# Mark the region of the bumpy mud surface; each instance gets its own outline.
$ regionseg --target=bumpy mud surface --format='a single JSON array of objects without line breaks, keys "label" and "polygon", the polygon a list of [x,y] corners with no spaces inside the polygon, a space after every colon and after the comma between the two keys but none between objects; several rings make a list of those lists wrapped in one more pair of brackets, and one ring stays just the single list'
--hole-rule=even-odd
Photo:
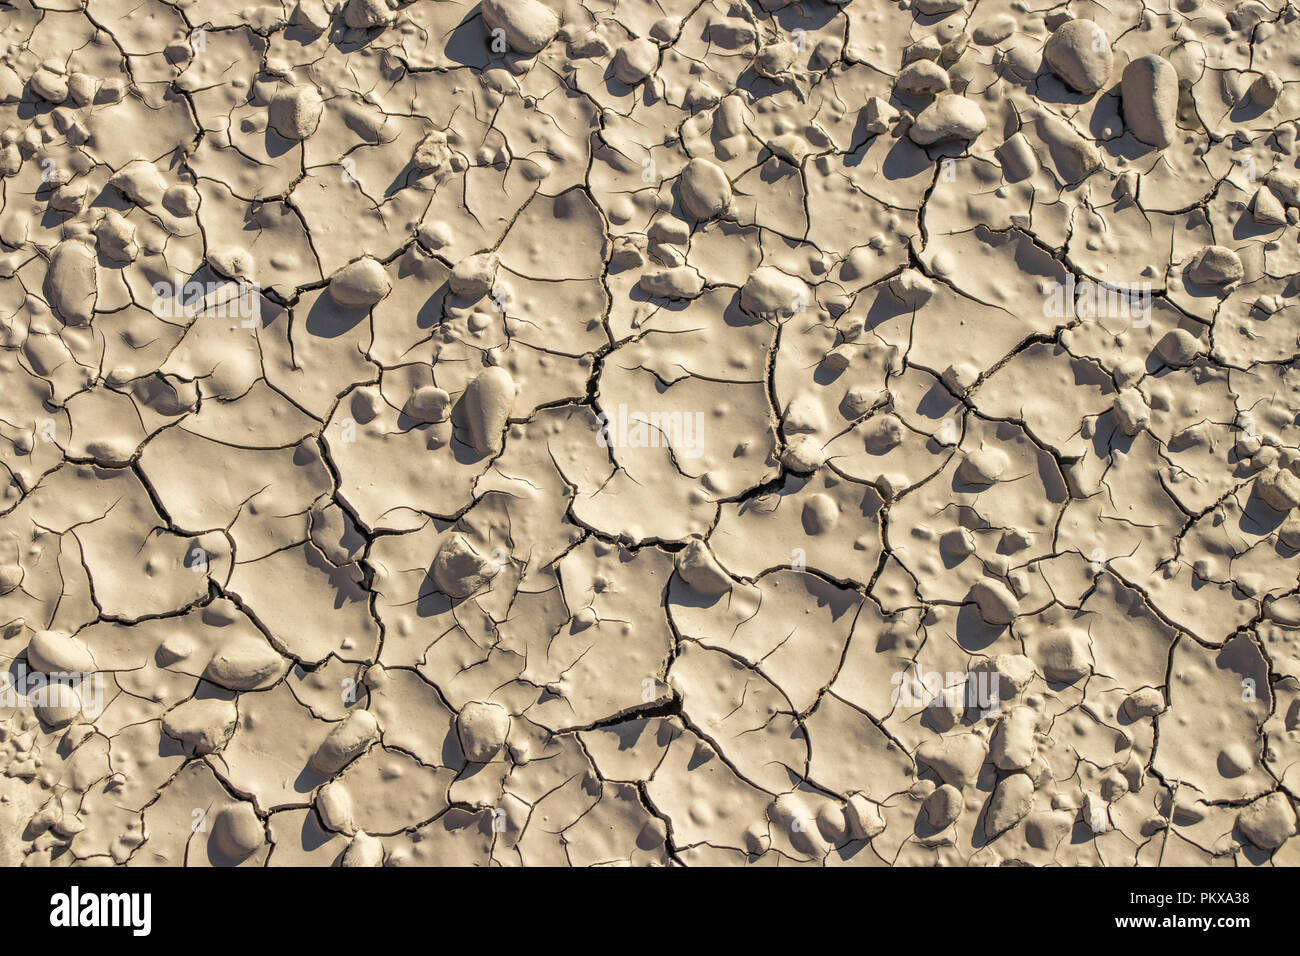
[{"label": "bumpy mud surface", "polygon": [[0,734],[0,854],[29,865],[781,864],[1294,864],[1300,733],[1300,395],[1297,380],[1298,10],[1281,2],[956,0],[440,1],[267,4],[146,0],[13,0],[0,4],[0,464],[0,651],[9,669]]}]

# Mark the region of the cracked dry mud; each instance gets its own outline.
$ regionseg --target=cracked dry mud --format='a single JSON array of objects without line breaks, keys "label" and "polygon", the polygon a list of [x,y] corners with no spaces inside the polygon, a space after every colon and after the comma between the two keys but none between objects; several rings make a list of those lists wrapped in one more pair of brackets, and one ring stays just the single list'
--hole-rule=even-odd
[{"label": "cracked dry mud", "polygon": [[1027,0],[687,0],[435,0],[265,4],[147,0],[5,0],[0,69],[0,459],[8,473],[0,517],[0,651],[12,677],[0,728],[0,859],[29,865],[1296,864],[1300,777],[1300,392],[1297,388],[1299,11],[1281,0],[1067,3]]}]

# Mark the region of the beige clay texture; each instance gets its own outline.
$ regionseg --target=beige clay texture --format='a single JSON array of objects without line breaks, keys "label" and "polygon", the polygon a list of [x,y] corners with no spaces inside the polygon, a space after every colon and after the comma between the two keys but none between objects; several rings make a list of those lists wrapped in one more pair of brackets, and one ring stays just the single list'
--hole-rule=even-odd
[{"label": "beige clay texture", "polygon": [[0,550],[0,864],[38,866],[758,865],[1293,865],[1300,861],[1295,799],[1300,793],[1300,169],[1300,9],[1284,0],[655,0],[238,0],[6,0],[0,4]]}]

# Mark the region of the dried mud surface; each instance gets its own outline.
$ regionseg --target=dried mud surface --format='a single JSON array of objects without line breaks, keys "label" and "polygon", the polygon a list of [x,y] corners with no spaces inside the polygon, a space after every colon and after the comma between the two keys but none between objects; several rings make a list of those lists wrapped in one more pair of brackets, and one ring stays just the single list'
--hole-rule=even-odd
[{"label": "dried mud surface", "polygon": [[659,0],[355,0],[257,5],[151,0],[6,0],[0,6],[0,615],[9,681],[0,720],[0,862],[30,865],[1293,865],[1300,720],[1300,392],[1297,388],[1299,11],[1277,0],[1071,3],[1024,0]]}]

